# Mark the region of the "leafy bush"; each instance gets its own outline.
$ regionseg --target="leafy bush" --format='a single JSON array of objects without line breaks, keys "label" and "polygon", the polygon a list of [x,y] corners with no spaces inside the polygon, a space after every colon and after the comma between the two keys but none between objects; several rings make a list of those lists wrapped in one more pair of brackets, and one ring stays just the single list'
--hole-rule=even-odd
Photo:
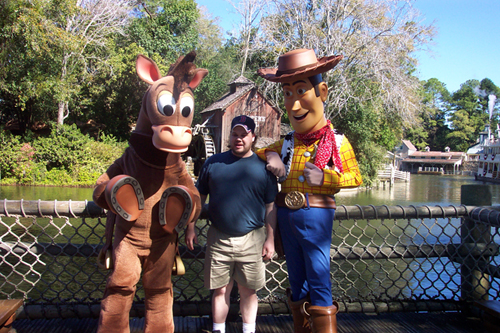
[{"label": "leafy bush", "polygon": [[101,135],[99,142],[86,135],[82,134],[75,125],[52,125],[51,133],[45,137],[31,138],[34,136],[28,136],[23,143],[20,138],[0,130],[0,143],[2,147],[0,154],[0,175],[2,184],[45,185],[64,185],[93,186],[100,175],[105,172],[108,166],[112,164],[114,160],[121,156],[128,144],[124,142],[118,142],[113,136]]},{"label": "leafy bush", "polygon": [[0,175],[3,180],[2,182],[12,182],[14,179],[16,183],[23,184],[34,183],[44,169],[43,164],[36,162],[34,157],[35,151],[30,143],[21,143],[18,138],[3,131],[0,134],[0,143],[2,147],[2,150],[0,154]]},{"label": "leafy bush", "polygon": [[53,124],[49,137],[41,137],[34,140],[33,145],[36,152],[36,160],[40,162],[45,162],[48,170],[55,168],[62,169],[71,172],[73,166],[81,162],[90,151],[86,149],[88,144],[92,139],[87,135],[82,134],[76,126],[77,125],[68,125],[58,126]]},{"label": "leafy bush", "polygon": [[54,169],[50,170],[45,174],[45,178],[41,181],[41,184],[46,185],[72,185],[74,184],[72,177],[64,170],[54,168]]}]

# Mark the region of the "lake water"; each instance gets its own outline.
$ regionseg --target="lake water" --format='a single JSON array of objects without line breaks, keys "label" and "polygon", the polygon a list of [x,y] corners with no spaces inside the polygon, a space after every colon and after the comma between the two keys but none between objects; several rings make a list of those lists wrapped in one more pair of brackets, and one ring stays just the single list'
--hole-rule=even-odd
[{"label": "lake water", "polygon": [[[413,174],[409,183],[397,182],[391,189],[389,186],[369,189],[342,190],[336,197],[338,205],[400,205],[404,206],[413,205],[460,205],[461,185],[484,184],[489,187],[492,195],[492,204],[500,204],[500,184],[495,184],[476,181],[471,177],[443,175],[421,175]],[[54,200],[63,201],[70,200],[77,201],[92,200],[93,188],[63,187],[42,187],[20,186],[0,186],[0,199],[17,200]]]},{"label": "lake water", "polygon": [[500,184],[496,184],[477,181],[472,177],[445,175],[428,175],[412,174],[410,182],[396,182],[392,188],[388,186],[384,189],[382,185],[378,188],[374,188],[367,190],[346,190],[342,191],[336,196],[337,200],[337,204],[350,205],[373,205],[377,206],[384,205],[400,205],[404,206],[415,205],[460,205],[461,185],[476,185],[483,184],[489,187],[492,195],[492,204],[500,204]]},{"label": "lake water", "polygon": [[[410,183],[398,182],[392,188],[379,186],[379,188],[354,190],[343,190],[337,196],[337,204],[349,206],[354,205],[372,205],[376,206],[385,205],[391,206],[398,205],[406,206],[413,205],[444,205],[460,205],[461,185],[483,184],[489,187],[492,195],[492,204],[500,204],[500,185],[475,181],[473,177],[426,175],[411,175]],[[93,188],[59,187],[0,186],[0,199],[17,200],[52,200],[65,201],[70,200],[75,201],[92,200]],[[453,265],[447,258],[431,259],[422,264],[422,259],[417,259],[415,263],[430,266],[429,271],[418,270],[409,283],[417,288],[432,289],[433,282],[439,278],[440,283],[446,284],[451,283],[456,286],[460,285],[460,274],[452,276],[442,275],[438,277],[436,271],[445,271],[442,266]],[[357,280],[362,285],[348,285],[352,282],[343,276],[337,276],[338,285],[334,289],[334,294],[347,295],[352,291],[354,298],[357,291],[367,287],[376,291],[378,286],[367,286],[363,280]],[[332,272],[336,275],[351,270],[353,264],[345,260],[341,260],[336,263],[336,267]],[[371,263],[369,272],[377,270],[379,263]],[[425,291],[436,297],[441,296],[441,291]],[[447,298],[453,298],[452,294],[448,289],[443,292]],[[405,268],[407,264],[405,260],[399,261]],[[425,237],[423,230],[419,237]],[[432,276],[431,281],[425,280]],[[496,291],[499,285],[494,285]],[[384,231],[378,230],[381,235]]]}]

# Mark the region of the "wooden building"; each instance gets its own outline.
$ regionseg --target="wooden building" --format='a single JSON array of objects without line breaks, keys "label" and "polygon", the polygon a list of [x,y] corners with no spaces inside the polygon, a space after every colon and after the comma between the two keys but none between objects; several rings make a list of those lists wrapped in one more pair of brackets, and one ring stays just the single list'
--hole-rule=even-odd
[{"label": "wooden building", "polygon": [[444,174],[458,174],[461,170],[464,161],[466,161],[466,154],[463,152],[456,152],[450,151],[449,147],[446,147],[444,152],[436,151],[431,151],[427,146],[424,152],[418,151],[410,141],[404,140],[402,144],[396,151],[400,158],[402,158],[401,165],[401,170],[413,173]]},{"label": "wooden building", "polygon": [[280,110],[265,99],[258,89],[254,82],[242,76],[229,84],[230,89],[228,93],[223,96],[217,101],[202,111],[201,114],[204,126],[210,130],[215,145],[216,153],[227,151],[228,149],[231,122],[234,117],[241,115],[245,115],[250,117],[255,121],[256,125],[255,133],[257,137],[256,146],[258,148],[266,146],[271,143],[280,139],[280,130],[281,114]]}]

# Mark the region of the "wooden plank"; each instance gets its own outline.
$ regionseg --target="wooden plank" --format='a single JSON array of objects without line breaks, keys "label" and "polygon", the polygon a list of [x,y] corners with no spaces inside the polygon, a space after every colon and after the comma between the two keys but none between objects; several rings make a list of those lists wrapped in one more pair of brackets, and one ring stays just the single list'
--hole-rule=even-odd
[{"label": "wooden plank", "polygon": [[474,306],[475,306],[495,317],[496,317],[500,318],[500,301],[492,300],[479,300],[481,301],[476,301],[474,302]]},{"label": "wooden plank", "polygon": [[474,306],[484,311],[481,316],[485,327],[489,332],[500,332],[500,302],[495,300],[479,300],[474,302]]},{"label": "wooden plank", "polygon": [[[337,315],[338,333],[369,333],[374,332],[411,333],[486,333],[485,326],[480,320],[465,316],[459,312],[427,312],[423,313],[407,312],[393,312],[381,314],[343,313]],[[74,319],[57,319],[15,320],[13,328],[20,332],[43,333],[79,332],[92,333],[97,331],[98,319],[94,318]],[[258,315],[256,332],[263,333],[288,333],[293,332],[293,322],[292,317],[287,315],[269,316],[262,316]],[[208,316],[202,317],[174,317],[175,333],[199,333],[212,328],[212,322]],[[131,318],[130,323],[131,333],[143,333],[144,317],[141,318]],[[241,333],[242,325],[241,317],[234,321],[228,321],[226,327],[226,333]]]}]

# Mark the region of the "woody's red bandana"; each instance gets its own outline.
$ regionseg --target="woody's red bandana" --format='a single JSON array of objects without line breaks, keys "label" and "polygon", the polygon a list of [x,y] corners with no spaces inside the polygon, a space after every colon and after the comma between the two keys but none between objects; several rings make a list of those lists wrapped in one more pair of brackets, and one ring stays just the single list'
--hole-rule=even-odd
[{"label": "woody's red bandana", "polygon": [[307,146],[309,146],[318,140],[320,140],[316,154],[314,165],[323,170],[329,161],[330,157],[334,156],[333,157],[334,163],[340,173],[343,173],[343,169],[338,147],[337,146],[334,133],[330,126],[331,124],[330,120],[327,120],[327,125],[320,129],[316,131],[311,133],[303,134],[295,133],[296,137],[301,141]]}]

